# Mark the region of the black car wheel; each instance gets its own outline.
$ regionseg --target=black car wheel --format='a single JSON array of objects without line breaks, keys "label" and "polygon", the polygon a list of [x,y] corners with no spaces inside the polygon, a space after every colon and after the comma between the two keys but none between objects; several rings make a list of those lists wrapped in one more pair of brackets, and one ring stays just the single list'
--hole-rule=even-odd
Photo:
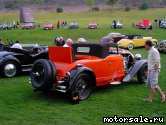
[{"label": "black car wheel", "polygon": [[147,80],[147,73],[146,75],[148,68],[148,67],[147,63],[144,63],[141,67],[137,75],[137,79],[139,83],[145,83]]},{"label": "black car wheel", "polygon": [[35,62],[31,70],[30,76],[31,82],[33,86],[36,90],[47,90],[52,89],[50,88],[54,85],[52,84],[56,81],[54,81],[56,77],[56,72],[55,65],[51,62],[48,60],[42,59],[40,59],[36,61]]},{"label": "black car wheel", "polygon": [[18,67],[16,66],[18,66],[16,62],[12,61],[8,61],[6,62],[2,65],[1,76],[2,74],[2,76],[10,78],[16,76],[18,73]]},{"label": "black car wheel", "polygon": [[79,100],[83,100],[87,99],[90,95],[92,91],[92,81],[88,75],[84,73],[80,74],[79,74],[76,79],[72,89],[72,94],[74,92],[78,92],[79,96]]}]

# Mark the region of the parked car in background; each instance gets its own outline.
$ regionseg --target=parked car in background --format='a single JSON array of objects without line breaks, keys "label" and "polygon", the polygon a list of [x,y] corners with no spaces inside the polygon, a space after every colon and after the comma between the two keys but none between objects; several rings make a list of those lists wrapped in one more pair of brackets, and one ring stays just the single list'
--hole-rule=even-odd
[{"label": "parked car in background", "polygon": [[136,74],[139,82],[143,84],[146,80],[147,60],[141,58],[140,54],[133,56],[129,51],[125,50],[118,49],[118,45],[114,43],[102,43],[86,42],[84,43],[74,43],[72,48],[68,47],[60,47],[52,46],[48,47],[49,53],[49,60],[42,59],[35,61],[30,74],[30,78],[32,85],[35,89],[35,91],[47,91],[45,90],[54,91],[58,91],[66,93],[69,95],[71,95],[77,91],[78,95],[79,100],[83,100],[87,99],[90,95],[93,89],[97,86],[102,86],[112,84],[119,84],[125,82],[130,82]]},{"label": "parked car in background", "polygon": [[100,26],[98,24],[94,22],[90,22],[88,25],[88,28],[91,29],[96,29]]},{"label": "parked car in background", "polygon": [[[116,28],[122,28],[123,26],[122,22],[119,20],[115,20],[116,22]],[[111,25],[111,28],[114,28],[114,22],[115,24],[114,20]]]},{"label": "parked car in background", "polygon": [[70,22],[69,29],[75,29],[79,28],[79,26],[77,22],[72,22],[71,24]]},{"label": "parked car in background", "polygon": [[30,71],[31,68],[35,60],[36,61],[38,59],[48,59],[48,53],[47,46],[43,46],[35,44],[21,44],[21,45],[23,49],[14,48],[10,48],[10,46],[5,47],[5,50],[0,52],[0,76],[5,77],[9,77],[7,78],[13,77],[20,74],[25,71]]},{"label": "parked car in background", "polygon": [[160,53],[161,52],[166,52],[166,40],[162,40],[162,41],[158,43],[157,47]]},{"label": "parked car in background", "polygon": [[153,37],[143,37],[140,35],[132,35],[128,36],[125,36],[124,38],[117,42],[120,48],[123,48],[131,50],[136,47],[144,47],[146,40],[151,40],[153,42],[154,46],[157,46],[158,41],[157,40],[152,38]]},{"label": "parked car in background", "polygon": [[112,32],[110,33],[106,36],[102,37],[100,40],[100,42],[112,42],[116,43],[124,37],[126,35],[124,35],[120,33]]},{"label": "parked car in background", "polygon": [[36,25],[32,23],[24,23],[26,24],[22,25],[22,29],[35,29],[36,27]]},{"label": "parked car in background", "polygon": [[43,24],[43,29],[46,30],[50,30],[54,29],[54,25],[51,23],[50,22],[46,23],[44,26]]},{"label": "parked car in background", "polygon": [[166,28],[166,19],[163,19],[160,24],[161,29],[162,28]]},{"label": "parked car in background", "polygon": [[7,23],[4,23],[0,25],[0,29],[5,30],[9,30],[13,29],[13,26],[11,24]]},{"label": "parked car in background", "polygon": [[152,27],[152,25],[149,20],[145,19],[144,20],[140,20],[140,22],[139,23],[134,26],[141,29],[148,29]]}]

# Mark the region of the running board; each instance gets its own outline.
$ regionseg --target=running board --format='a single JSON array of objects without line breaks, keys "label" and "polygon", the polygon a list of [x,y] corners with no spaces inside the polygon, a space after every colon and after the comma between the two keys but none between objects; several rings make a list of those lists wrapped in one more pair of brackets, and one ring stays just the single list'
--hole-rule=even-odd
[{"label": "running board", "polygon": [[114,85],[118,85],[122,83],[123,82],[118,81],[116,82],[112,82],[109,84]]}]

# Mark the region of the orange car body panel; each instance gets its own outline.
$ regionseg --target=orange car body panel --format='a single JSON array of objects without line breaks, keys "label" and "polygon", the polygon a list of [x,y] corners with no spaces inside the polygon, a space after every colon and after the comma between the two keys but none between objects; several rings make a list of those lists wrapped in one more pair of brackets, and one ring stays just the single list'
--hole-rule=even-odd
[{"label": "orange car body panel", "polygon": [[95,76],[96,80],[96,86],[100,86],[108,84],[112,82],[119,81],[120,81],[124,78],[125,74],[124,71],[123,56],[119,54],[114,54],[110,55],[103,59],[94,56],[86,55],[75,55],[75,61],[73,61],[72,54],[72,48],[68,47],[56,47],[50,46],[52,47],[48,47],[49,51],[49,60],[50,60],[54,63],[56,67],[57,75],[59,78],[60,79],[66,76],[66,73],[69,72],[78,65],[83,65],[81,66],[89,67],[93,72]]}]

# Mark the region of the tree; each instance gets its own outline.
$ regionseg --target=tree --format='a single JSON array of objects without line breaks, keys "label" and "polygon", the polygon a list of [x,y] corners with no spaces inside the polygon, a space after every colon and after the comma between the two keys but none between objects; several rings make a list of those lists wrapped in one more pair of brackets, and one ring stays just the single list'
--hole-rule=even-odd
[{"label": "tree", "polygon": [[139,8],[141,10],[147,10],[148,8],[148,4],[145,0],[144,2],[142,2]]},{"label": "tree", "polygon": [[94,5],[94,0],[87,0],[87,4],[89,7],[89,12],[91,12]]},{"label": "tree", "polygon": [[107,3],[112,6],[112,11],[115,4],[116,4],[118,0],[108,0]]}]

